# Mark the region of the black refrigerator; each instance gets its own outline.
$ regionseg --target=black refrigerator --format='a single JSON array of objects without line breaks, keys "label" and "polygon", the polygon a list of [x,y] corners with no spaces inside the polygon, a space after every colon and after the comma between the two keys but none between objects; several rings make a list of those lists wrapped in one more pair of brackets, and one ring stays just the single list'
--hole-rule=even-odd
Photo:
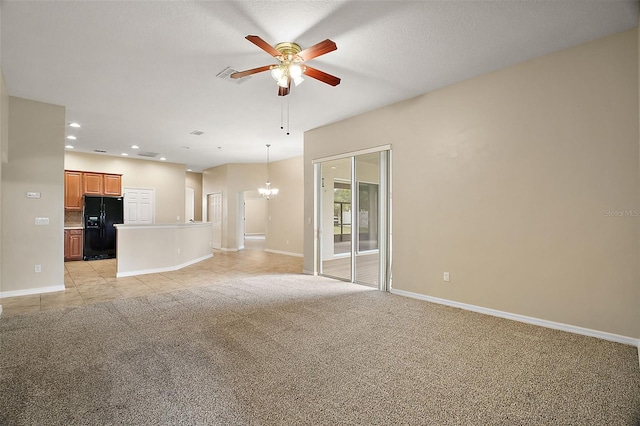
[{"label": "black refrigerator", "polygon": [[123,223],[123,197],[91,196],[85,195],[84,200],[84,231],[83,260],[90,260],[116,258],[116,230],[113,224],[119,224]]}]

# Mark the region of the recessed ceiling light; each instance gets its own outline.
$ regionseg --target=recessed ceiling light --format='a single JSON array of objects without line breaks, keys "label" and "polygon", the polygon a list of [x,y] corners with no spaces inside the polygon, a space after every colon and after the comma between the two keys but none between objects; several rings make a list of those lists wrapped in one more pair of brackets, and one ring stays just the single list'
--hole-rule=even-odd
[{"label": "recessed ceiling light", "polygon": [[139,149],[139,146],[137,145],[131,145],[131,148],[134,149]]},{"label": "recessed ceiling light", "polygon": [[70,135],[66,137],[67,139],[71,140],[75,140],[78,138],[74,137],[76,136]]},{"label": "recessed ceiling light", "polygon": [[187,169],[188,172],[192,172],[192,169]]},{"label": "recessed ceiling light", "polygon": [[70,128],[71,127],[78,128],[82,127],[76,122],[73,122],[69,123]]},{"label": "recessed ceiling light", "polygon": [[127,156],[130,154],[126,153],[121,153],[122,156]]},{"label": "recessed ceiling light", "polygon": [[164,157],[162,157],[158,160],[162,161],[166,161],[166,158]]},{"label": "recessed ceiling light", "polygon": [[65,148],[68,149],[72,149],[75,147],[72,145],[66,145]]}]

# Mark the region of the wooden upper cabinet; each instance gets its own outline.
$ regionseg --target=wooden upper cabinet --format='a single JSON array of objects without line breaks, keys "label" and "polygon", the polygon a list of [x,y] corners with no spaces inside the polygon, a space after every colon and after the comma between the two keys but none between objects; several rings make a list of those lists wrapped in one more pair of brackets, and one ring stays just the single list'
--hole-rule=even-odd
[{"label": "wooden upper cabinet", "polygon": [[117,174],[109,174],[90,172],[71,171],[65,170],[65,210],[82,210],[84,201],[83,195],[87,195],[122,196],[121,175]]},{"label": "wooden upper cabinet", "polygon": [[103,195],[103,174],[99,173],[95,173],[83,172],[83,193],[91,195]]},{"label": "wooden upper cabinet", "polygon": [[113,196],[121,196],[122,194],[121,179],[121,175],[103,174],[103,191],[104,195]]},{"label": "wooden upper cabinet", "polygon": [[70,171],[65,171],[64,192],[65,190],[64,208],[67,210],[82,210],[83,202],[82,172]]}]

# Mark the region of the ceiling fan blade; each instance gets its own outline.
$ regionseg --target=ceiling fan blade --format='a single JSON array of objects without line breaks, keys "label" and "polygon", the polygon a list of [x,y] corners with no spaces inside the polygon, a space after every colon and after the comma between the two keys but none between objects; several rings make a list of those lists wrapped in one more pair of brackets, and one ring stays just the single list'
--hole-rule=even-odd
[{"label": "ceiling fan blade", "polygon": [[305,65],[304,68],[303,74],[332,86],[336,86],[341,83],[341,79],[332,75],[311,67]]},{"label": "ceiling fan blade", "polygon": [[271,55],[276,57],[283,55],[272,46],[258,36],[254,35],[249,35],[245,37],[245,38],[266,52]]},{"label": "ceiling fan blade", "polygon": [[230,77],[236,79],[248,76],[254,74],[270,70],[271,66],[272,65],[268,65],[260,67],[234,73],[230,75]]},{"label": "ceiling fan blade", "polygon": [[305,61],[309,60],[314,58],[338,49],[334,41],[327,39],[323,41],[302,51],[297,55]]},{"label": "ceiling fan blade", "polygon": [[278,89],[278,96],[285,96],[289,94],[289,88],[287,87],[283,87],[279,86]]}]

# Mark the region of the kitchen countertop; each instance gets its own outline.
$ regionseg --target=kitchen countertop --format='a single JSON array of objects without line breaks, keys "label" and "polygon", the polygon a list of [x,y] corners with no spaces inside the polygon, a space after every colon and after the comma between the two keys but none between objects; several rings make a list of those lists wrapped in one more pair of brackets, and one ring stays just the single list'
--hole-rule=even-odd
[{"label": "kitchen countertop", "polygon": [[82,230],[83,228],[83,226],[81,225],[65,225],[64,228],[64,230],[75,230],[79,229]]}]

